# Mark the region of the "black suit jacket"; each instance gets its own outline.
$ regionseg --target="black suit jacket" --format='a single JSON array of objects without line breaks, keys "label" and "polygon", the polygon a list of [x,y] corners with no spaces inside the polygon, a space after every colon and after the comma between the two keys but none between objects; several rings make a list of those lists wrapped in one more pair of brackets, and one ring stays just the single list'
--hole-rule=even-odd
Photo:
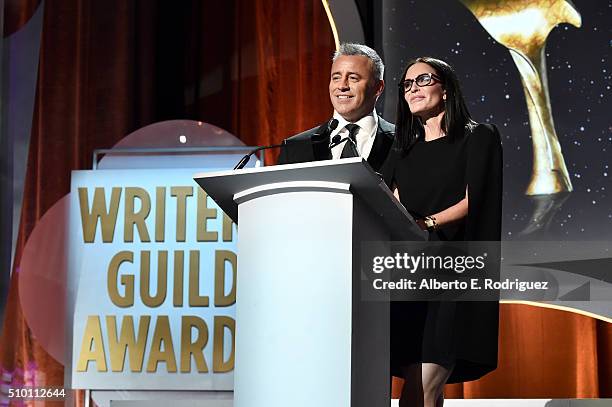
[{"label": "black suit jacket", "polygon": [[[332,159],[331,149],[329,149],[330,137],[324,135],[327,124],[326,122],[319,126],[306,131],[291,137],[285,140],[278,159],[278,164],[285,164],[315,161]],[[389,164],[387,159],[393,143],[395,135],[395,126],[379,117],[377,131],[371,151],[367,160],[369,164],[375,171],[385,175]]]}]

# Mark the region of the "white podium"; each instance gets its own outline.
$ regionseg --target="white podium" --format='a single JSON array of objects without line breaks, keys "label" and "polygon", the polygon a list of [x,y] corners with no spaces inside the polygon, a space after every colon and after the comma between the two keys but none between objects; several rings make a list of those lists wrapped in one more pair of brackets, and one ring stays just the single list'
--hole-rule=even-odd
[{"label": "white podium", "polygon": [[[202,174],[196,175],[196,181],[238,225],[238,260],[234,389],[234,407],[302,407],[381,406],[389,404],[390,381],[389,366],[389,306],[385,301],[364,301],[360,294],[360,284],[365,275],[361,270],[360,259],[361,241],[424,240],[425,236],[375,172],[360,158],[354,158]],[[364,271],[372,267],[364,263]]]}]

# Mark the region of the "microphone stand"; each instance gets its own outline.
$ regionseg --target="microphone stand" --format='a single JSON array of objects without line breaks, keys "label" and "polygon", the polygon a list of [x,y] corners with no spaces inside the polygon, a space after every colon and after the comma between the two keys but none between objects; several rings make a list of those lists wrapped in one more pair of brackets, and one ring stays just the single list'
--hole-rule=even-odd
[{"label": "microphone stand", "polygon": [[[274,148],[279,148],[287,145],[286,139],[282,144],[271,145],[258,147],[254,149],[247,154],[243,157],[241,159],[232,170],[238,170],[244,168],[249,161],[251,156],[257,152],[263,150]],[[325,131],[321,134],[328,134],[332,132],[336,128],[338,124],[338,120],[333,118],[328,122]]]},{"label": "microphone stand", "polygon": [[244,168],[249,161],[251,156],[256,153],[262,150],[264,150],[272,148],[279,148],[284,146],[287,144],[284,142],[280,144],[265,146],[258,147],[254,149],[247,154],[243,157],[241,159],[236,165],[233,169],[234,170],[238,170]]}]

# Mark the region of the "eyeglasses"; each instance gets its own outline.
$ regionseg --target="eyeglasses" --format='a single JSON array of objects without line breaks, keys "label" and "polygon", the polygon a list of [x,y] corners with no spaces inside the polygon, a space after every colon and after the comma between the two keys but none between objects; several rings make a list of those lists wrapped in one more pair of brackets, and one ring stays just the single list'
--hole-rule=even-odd
[{"label": "eyeglasses", "polygon": [[414,79],[406,79],[402,81],[398,84],[399,88],[405,92],[409,91],[412,87],[414,82],[418,87],[431,86],[435,81],[440,82],[441,80],[436,74],[430,73],[424,73],[419,75]]}]

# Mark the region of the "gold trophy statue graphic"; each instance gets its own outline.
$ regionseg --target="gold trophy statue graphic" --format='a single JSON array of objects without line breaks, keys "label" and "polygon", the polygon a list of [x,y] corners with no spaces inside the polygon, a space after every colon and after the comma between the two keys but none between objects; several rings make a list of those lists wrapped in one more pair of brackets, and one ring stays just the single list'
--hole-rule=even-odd
[{"label": "gold trophy statue graphic", "polygon": [[533,148],[533,168],[530,181],[526,190],[527,195],[548,195],[572,191],[572,186],[558,139],[554,127],[549,96],[546,69],[545,52],[546,39],[553,28],[560,23],[568,23],[577,27],[581,27],[581,17],[572,3],[568,0],[460,0],[474,15],[487,32],[498,42],[508,49],[519,71],[527,103]]}]

